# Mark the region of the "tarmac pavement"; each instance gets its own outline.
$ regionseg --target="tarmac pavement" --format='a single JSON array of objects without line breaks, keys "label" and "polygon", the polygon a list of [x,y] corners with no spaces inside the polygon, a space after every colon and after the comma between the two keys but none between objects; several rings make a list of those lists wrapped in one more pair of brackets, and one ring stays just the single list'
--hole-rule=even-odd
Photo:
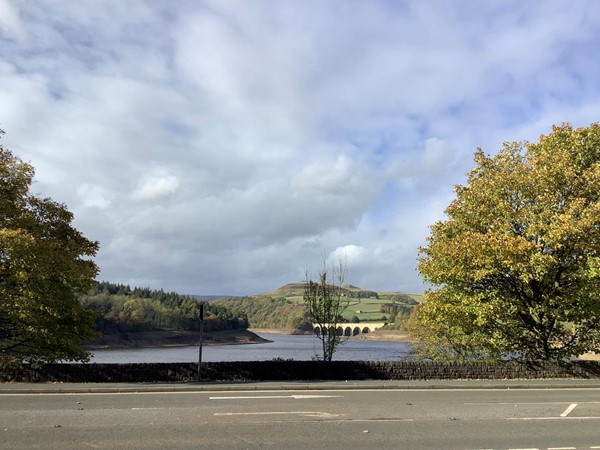
[{"label": "tarmac pavement", "polygon": [[284,391],[297,390],[302,391],[325,390],[371,390],[400,389],[452,389],[456,390],[467,389],[600,389],[600,379],[553,379],[551,380],[391,380],[339,381],[242,382],[235,383],[195,382],[161,383],[61,383],[57,382],[47,383],[0,383],[0,395],[15,394],[92,393],[123,393],[146,392],[180,392],[184,391],[195,392],[260,391]]}]

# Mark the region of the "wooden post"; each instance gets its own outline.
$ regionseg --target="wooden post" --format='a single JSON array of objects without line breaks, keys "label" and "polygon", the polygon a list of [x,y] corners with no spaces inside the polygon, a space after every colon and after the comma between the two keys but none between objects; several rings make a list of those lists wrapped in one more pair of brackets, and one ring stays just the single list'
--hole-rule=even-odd
[{"label": "wooden post", "polygon": [[199,344],[198,363],[197,377],[199,382],[201,381],[201,377],[202,373],[201,369],[202,359],[203,335],[204,323],[204,303],[200,303],[200,340]]}]

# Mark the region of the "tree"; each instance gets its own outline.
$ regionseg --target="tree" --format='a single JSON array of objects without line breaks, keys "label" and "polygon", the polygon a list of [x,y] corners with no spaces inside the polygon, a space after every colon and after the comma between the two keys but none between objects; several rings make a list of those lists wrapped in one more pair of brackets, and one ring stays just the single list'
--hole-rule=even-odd
[{"label": "tree", "polygon": [[476,167],[470,172],[466,186],[456,186],[456,199],[446,209],[447,219],[433,224],[427,247],[420,249],[419,270],[425,280],[436,288],[426,293],[425,301],[415,312],[412,322],[414,332],[432,355],[432,347],[462,358],[515,356],[527,359],[558,359],[600,349],[600,124],[576,129],[565,123],[535,143],[506,143],[494,157],[487,156],[479,149],[475,154]]},{"label": "tree", "polygon": [[[336,350],[343,338],[342,334],[338,332],[338,324],[342,321],[342,316],[348,306],[348,298],[344,295],[343,286],[346,270],[346,265],[345,261],[340,260],[337,266],[329,270],[325,262],[318,277],[318,282],[310,280],[307,272],[303,298],[307,317],[315,328],[319,327],[319,332],[315,334],[321,342],[322,350],[322,357],[324,361],[331,361]],[[328,275],[331,275],[331,285],[328,280]]]},{"label": "tree", "polygon": [[93,285],[97,270],[96,265],[88,258],[94,256],[99,244],[88,240],[71,225],[73,216],[64,205],[47,198],[40,198],[28,192],[34,176],[34,168],[0,146],[0,362],[29,361],[86,360],[88,355],[81,347],[81,342],[94,336],[93,330],[94,314],[83,309],[74,294],[86,291]]}]

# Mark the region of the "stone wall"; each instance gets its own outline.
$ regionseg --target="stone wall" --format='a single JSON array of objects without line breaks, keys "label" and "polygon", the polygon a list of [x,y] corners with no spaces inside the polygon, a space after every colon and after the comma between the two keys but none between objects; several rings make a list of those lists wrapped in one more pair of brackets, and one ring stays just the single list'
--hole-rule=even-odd
[{"label": "stone wall", "polygon": [[[274,381],[297,380],[414,380],[455,379],[524,379],[547,378],[600,378],[600,362],[584,361],[574,361],[559,363],[524,364],[512,361],[495,364],[474,363],[444,363],[413,361],[393,361],[383,362],[361,361],[336,361],[328,363],[315,361],[261,361],[257,362],[216,362],[204,363],[202,367],[203,381]],[[0,382],[172,382],[195,381],[197,377],[197,363],[139,363],[137,364],[47,364],[39,366],[0,367]]]}]

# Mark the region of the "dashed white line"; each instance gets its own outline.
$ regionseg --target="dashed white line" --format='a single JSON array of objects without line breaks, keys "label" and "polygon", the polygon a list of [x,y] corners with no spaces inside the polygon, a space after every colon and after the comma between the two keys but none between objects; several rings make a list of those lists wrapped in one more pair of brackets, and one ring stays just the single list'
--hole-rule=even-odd
[{"label": "dashed white line", "polygon": [[281,412],[256,412],[224,413],[214,413],[214,416],[257,416],[280,415],[298,415],[312,417],[338,417],[341,415],[331,413],[316,411],[292,411],[290,412],[286,411]]},{"label": "dashed white line", "polygon": [[577,407],[577,403],[573,403],[559,416],[562,417],[566,417]]},{"label": "dashed white line", "polygon": [[260,396],[227,396],[209,397],[210,400],[238,400],[247,399],[251,400],[260,399],[287,399],[291,398],[296,399],[310,399],[333,398],[341,398],[344,396],[338,395],[304,395],[298,394],[296,395],[282,395]]},{"label": "dashed white line", "polygon": [[505,419],[508,420],[521,420],[525,421],[544,420],[596,420],[600,419],[600,416],[580,417],[579,416],[573,417],[562,417],[555,416],[551,417],[523,417],[525,418],[511,417]]},{"label": "dashed white line", "polygon": [[508,449],[511,450],[540,450],[537,448],[515,448],[513,449]]}]

